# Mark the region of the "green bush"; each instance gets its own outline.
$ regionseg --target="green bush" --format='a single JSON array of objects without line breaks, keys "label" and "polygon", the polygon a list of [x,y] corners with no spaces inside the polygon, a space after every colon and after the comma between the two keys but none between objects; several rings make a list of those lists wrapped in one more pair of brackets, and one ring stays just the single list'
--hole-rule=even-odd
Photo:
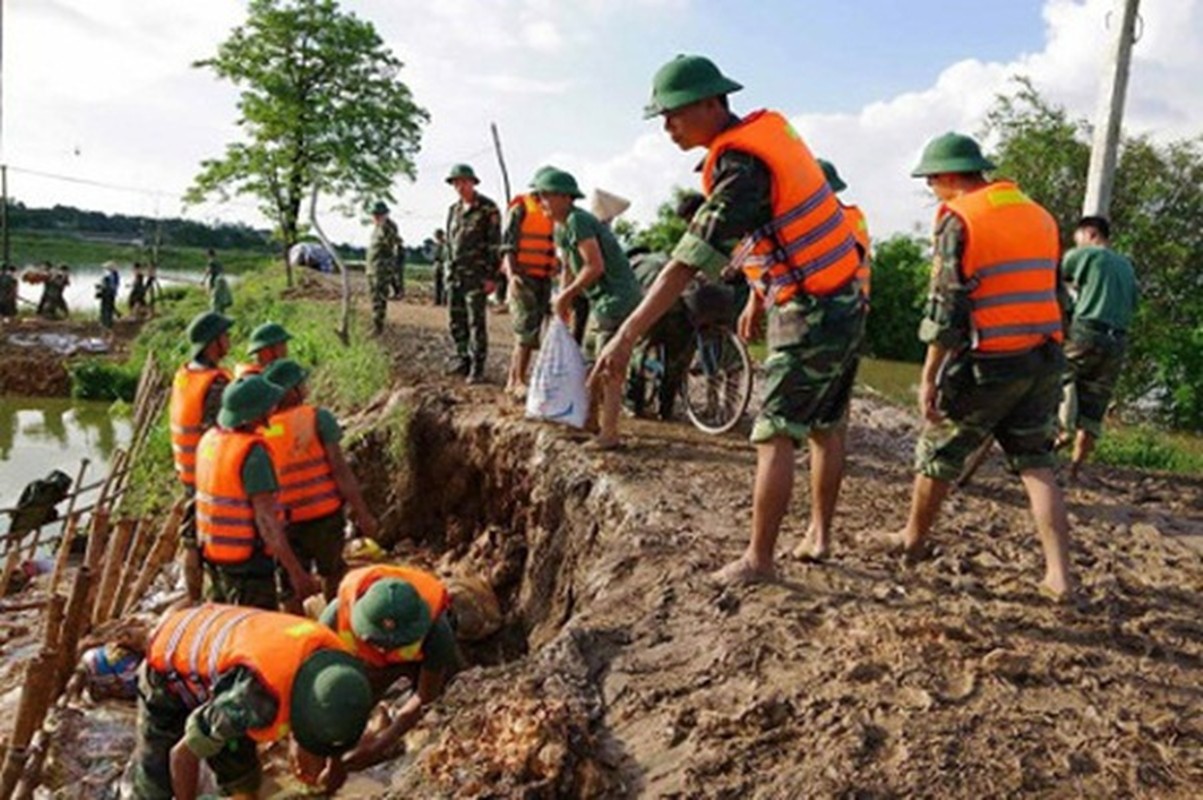
[{"label": "green bush", "polygon": [[908,235],[898,234],[877,244],[873,249],[870,309],[866,332],[868,353],[878,358],[912,362],[922,362],[926,347],[918,340],[918,329],[928,288],[931,269],[924,241]]},{"label": "green bush", "polygon": [[117,364],[97,359],[88,359],[70,366],[71,396],[77,399],[120,401],[129,402],[133,400],[139,378],[139,372],[128,364]]},{"label": "green bush", "polygon": [[1172,441],[1164,434],[1148,427],[1109,431],[1099,442],[1094,455],[1098,462],[1110,465],[1182,473],[1203,473],[1203,455],[1192,453]]}]

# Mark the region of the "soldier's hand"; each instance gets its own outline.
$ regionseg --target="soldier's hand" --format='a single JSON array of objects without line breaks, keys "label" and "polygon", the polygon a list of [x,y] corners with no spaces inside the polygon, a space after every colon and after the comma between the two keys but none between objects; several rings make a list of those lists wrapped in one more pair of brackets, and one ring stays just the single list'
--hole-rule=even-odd
[{"label": "soldier's hand", "polygon": [[924,419],[933,423],[940,422],[945,418],[938,408],[938,388],[934,382],[922,381],[919,388],[919,410]]},{"label": "soldier's hand", "polygon": [[565,292],[561,292],[555,296],[553,303],[553,312],[556,317],[567,323],[571,317],[572,309],[572,300]]},{"label": "soldier's hand", "polygon": [[315,576],[308,572],[303,572],[298,575],[292,576],[292,580],[294,591],[298,599],[303,600],[322,591],[322,587],[321,583]]},{"label": "soldier's hand", "polygon": [[369,512],[361,515],[356,519],[356,523],[362,535],[367,538],[375,540],[379,529],[378,520]]},{"label": "soldier's hand", "polygon": [[750,299],[739,317],[737,324],[737,333],[743,341],[749,342],[759,338],[763,317],[763,310],[759,302]]}]

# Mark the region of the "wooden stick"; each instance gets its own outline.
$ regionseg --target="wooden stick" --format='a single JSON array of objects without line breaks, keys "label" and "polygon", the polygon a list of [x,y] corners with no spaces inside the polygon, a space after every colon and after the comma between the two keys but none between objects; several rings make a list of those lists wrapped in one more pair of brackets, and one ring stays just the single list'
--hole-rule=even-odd
[{"label": "wooden stick", "polygon": [[49,749],[51,738],[46,729],[42,728],[35,735],[32,743],[27,752],[24,768],[12,796],[13,800],[33,800],[35,789],[40,785],[45,761]]},{"label": "wooden stick", "polygon": [[0,800],[9,800],[24,768],[26,752],[34,733],[40,728],[49,704],[48,698],[54,697],[53,651],[42,650],[27,663],[22,691],[0,778]]},{"label": "wooden stick", "polygon": [[15,612],[25,611],[43,608],[47,603],[47,598],[37,598],[39,599],[12,603],[0,604],[0,615]]},{"label": "wooden stick", "polygon": [[92,624],[96,625],[108,620],[107,612],[109,611],[134,530],[134,521],[130,518],[121,518],[116,525],[116,535],[111,538],[103,567],[100,573],[100,581],[92,616]]},{"label": "wooden stick", "polygon": [[93,582],[91,568],[85,563],[77,570],[67,602],[59,649],[59,661],[55,670],[57,691],[61,694],[74,670],[78,643],[88,619],[88,604]]},{"label": "wooden stick", "polygon": [[0,570],[0,597],[7,597],[9,584],[12,575],[20,561],[22,549],[17,543],[12,543],[8,549],[2,570]]},{"label": "wooden stick", "polygon": [[120,574],[115,587],[112,601],[105,611],[104,619],[113,619],[121,613],[133,581],[146,554],[146,549],[151,527],[149,520],[135,521],[135,534],[128,550],[127,556],[123,559]]},{"label": "wooden stick", "polygon": [[42,636],[42,645],[44,649],[52,650],[56,648],[61,637],[65,611],[66,598],[62,594],[52,593],[46,603],[46,612],[44,616],[44,624]]},{"label": "wooden stick", "polygon": [[129,591],[125,611],[133,607],[146,593],[162,565],[169,562],[173,556],[179,539],[180,527],[182,521],[185,503],[185,499],[178,499],[173,506],[141,569],[137,579]]},{"label": "wooden stick", "polygon": [[80,466],[75,481],[72,485],[75,490],[70,496],[68,502],[68,506],[64,515],[63,525],[60,529],[60,534],[65,535],[70,519],[74,512],[77,500],[80,494],[80,488],[83,484],[87,470],[90,464],[90,460],[86,457],[81,459]]},{"label": "wooden stick", "polygon": [[56,591],[64,573],[77,530],[79,517],[77,513],[73,513],[67,518],[60,542],[49,584],[48,591],[52,594]]}]

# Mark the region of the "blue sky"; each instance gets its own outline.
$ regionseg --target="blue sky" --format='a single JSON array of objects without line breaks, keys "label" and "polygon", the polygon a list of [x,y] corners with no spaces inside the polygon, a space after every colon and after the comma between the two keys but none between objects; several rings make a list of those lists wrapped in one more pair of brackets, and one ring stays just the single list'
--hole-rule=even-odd
[{"label": "blue sky", "polygon": [[[407,240],[421,239],[440,223],[452,195],[441,179],[450,163],[469,159],[483,176],[482,189],[497,198],[501,191],[487,127],[491,120],[500,125],[513,181],[520,188],[538,165],[549,161],[574,171],[587,191],[598,186],[632,199],[631,217],[645,221],[676,184],[690,185],[700,152],[681,154],[641,112],[655,68],[678,52],[705,52],[748,88],[732,98],[737,111],[771,106],[790,116],[816,151],[835,159],[877,234],[910,229],[930,218],[930,203],[906,172],[927,139],[948,129],[977,130],[990,103],[1013,73],[1028,74],[1045,94],[1084,117],[1093,114],[1102,58],[1109,36],[1103,21],[1114,0],[1016,0],[988,3],[946,0],[733,3],[708,0],[344,0],[343,6],[372,21],[406,65],[401,76],[432,115],[418,160],[419,181],[395,187],[395,215]],[[11,165],[10,192],[33,205],[60,202],[133,213],[181,214],[179,199],[201,159],[215,155],[235,136],[235,91],[188,65],[207,54],[246,13],[242,0],[146,2],[142,0],[6,0],[4,159]],[[1128,123],[1133,129],[1167,137],[1203,132],[1203,0],[1144,0],[1145,36],[1137,46]],[[261,222],[248,198],[182,210],[191,217]],[[338,240],[363,240],[364,221],[326,213],[327,226]],[[30,169],[156,192],[103,189],[38,177]]]}]

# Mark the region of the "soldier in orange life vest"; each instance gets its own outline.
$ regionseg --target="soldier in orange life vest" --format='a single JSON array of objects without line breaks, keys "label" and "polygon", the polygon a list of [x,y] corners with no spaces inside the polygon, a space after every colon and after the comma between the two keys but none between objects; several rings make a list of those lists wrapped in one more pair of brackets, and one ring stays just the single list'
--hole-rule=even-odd
[{"label": "soldier in orange life vest", "polygon": [[549,315],[553,276],[559,271],[553,235],[554,223],[543,211],[534,193],[517,195],[511,202],[502,239],[502,271],[508,279],[515,340],[505,391],[520,398],[525,396],[527,378],[532,352],[539,347],[543,323]]},{"label": "soldier in orange life vest", "polygon": [[1055,600],[1064,600],[1073,589],[1068,556],[1068,522],[1062,494],[1053,474],[1053,447],[1062,368],[1062,311],[1058,298],[1059,237],[1055,219],[1010,181],[987,181],[983,173],[995,168],[972,138],[950,132],[929,142],[912,176],[923,178],[941,203],[936,216],[932,295],[918,335],[928,346],[919,389],[920,410],[926,421],[916,448],[917,473],[909,519],[904,530],[889,539],[911,559],[923,555],[925,540],[951,484],[961,472],[966,458],[992,435],[1003,448],[1010,468],[1019,474],[1030,501],[1047,566],[1041,592]]},{"label": "soldier in orange life vest", "polygon": [[288,357],[288,343],[292,337],[282,325],[274,322],[268,322],[259,326],[252,332],[247,352],[255,359],[255,362],[240,364],[236,367],[235,374],[238,378],[254,374],[260,374],[274,361]]},{"label": "soldier in orange life vest", "polygon": [[192,359],[177,370],[173,380],[169,409],[171,440],[175,470],[184,487],[187,499],[181,531],[184,553],[184,576],[188,599],[193,602],[200,601],[202,585],[201,560],[197,542],[195,523],[195,482],[196,448],[204,432],[215,424],[221,408],[222,392],[230,381],[230,374],[219,365],[230,349],[228,332],[233,320],[213,312],[205,312],[193,319],[188,328],[188,335],[192,348]]},{"label": "soldier in orange life vest", "polygon": [[860,263],[854,232],[806,144],[783,116],[773,111],[757,111],[741,119],[730,112],[726,96],[742,88],[703,56],[679,56],[656,72],[647,118],[663,116],[665,130],[682,151],[704,146],[708,151],[701,170],[706,199],[639,308],[626,321],[596,364],[591,380],[621,381],[625,377],[633,345],[672,305],[698,270],[717,280],[728,266],[742,269],[753,288],[738,327],[746,339],[755,335],[767,305],[769,357],[765,363],[765,395],[751,438],[758,448],[750,542],[743,555],[713,575],[719,583],[734,584],[776,579],[775,543],[792,494],[795,448],[806,442],[810,448],[812,501],[809,540],[825,542],[829,537],[844,469],[843,435],[864,325],[864,311],[855,276]]},{"label": "soldier in orange life vest", "polygon": [[[846,204],[840,199],[840,206],[845,216],[851,223],[861,257],[860,267],[857,272],[857,278],[860,284],[861,293],[866,303],[869,303],[871,275],[871,240],[865,214],[858,206]],[[833,163],[820,157],[817,161],[823,170],[826,179],[832,190],[837,196],[847,188],[846,182],[842,179]]]},{"label": "soldier in orange life vest", "polygon": [[278,503],[278,483],[267,444],[260,430],[284,392],[261,376],[249,376],[229,385],[223,394],[217,425],[204,434],[198,446],[196,474],[197,531],[209,583],[206,597],[212,601],[275,610],[278,606],[275,576],[277,564],[285,571],[300,600],[321,590],[316,580],[305,571],[288,543]]},{"label": "soldier in orange life vest", "polygon": [[[285,392],[263,432],[280,484],[279,501],[284,511],[287,535],[291,547],[307,570],[314,567],[321,577],[326,600],[333,600],[346,566],[342,556],[345,524],[344,508],[348,508],[363,536],[373,540],[377,533],[377,521],[366,505],[357,480],[346,461],[339,443],[343,432],[331,411],[307,403],[306,371],[294,361],[283,359],[272,362],[262,376]],[[285,597],[286,609],[298,608],[289,605],[294,599]]]},{"label": "soldier in orange life vest", "polygon": [[372,707],[371,690],[362,666],[335,634],[314,621],[290,615],[240,607],[208,604],[169,613],[153,633],[139,678],[139,739],[134,756],[134,796],[142,800],[193,800],[197,795],[199,760],[205,759],[216,777],[222,796],[254,797],[262,779],[256,746],[291,736],[310,759],[325,759],[319,780],[329,792],[337,790],[346,774],[339,756],[359,741]]},{"label": "soldier in orange life vest", "polygon": [[358,747],[343,760],[349,770],[363,769],[387,757],[406,732],[419,720],[425,708],[439,697],[447,680],[459,666],[459,654],[450,618],[450,594],[436,576],[413,567],[379,565],[352,570],[341,582],[337,600],[329,604],[320,617],[364,663],[377,699],[400,677],[408,677],[415,690],[387,726],[375,734],[366,734]]}]

